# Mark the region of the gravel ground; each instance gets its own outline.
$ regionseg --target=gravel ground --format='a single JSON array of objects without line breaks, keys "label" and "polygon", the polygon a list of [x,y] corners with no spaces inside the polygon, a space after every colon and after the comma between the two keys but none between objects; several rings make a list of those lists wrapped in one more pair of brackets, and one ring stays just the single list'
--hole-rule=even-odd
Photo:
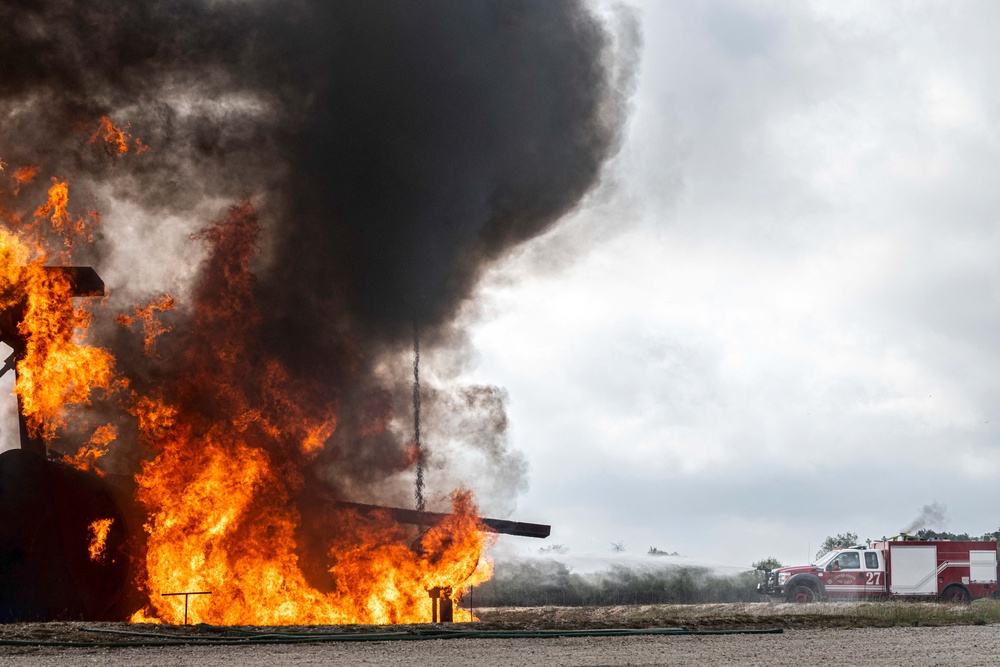
[{"label": "gravel ground", "polygon": [[829,665],[946,665],[950,667],[996,665],[1000,660],[1000,625],[912,628],[826,629],[795,629],[772,635],[670,636],[538,639],[460,639],[402,642],[375,642],[273,646],[207,646],[101,649],[0,647],[0,665],[22,666],[49,665],[56,663],[113,667],[132,665],[151,667],[197,664],[206,667],[300,665],[410,665],[500,667],[603,665]]},{"label": "gravel ground", "polygon": [[[938,603],[820,603],[809,605],[758,603],[571,608],[563,607],[477,609],[481,623],[451,625],[221,628],[209,626],[134,625],[125,623],[21,623],[0,626],[0,643],[24,642],[29,645],[0,645],[0,667],[55,664],[152,667],[185,664],[212,666],[355,665],[401,665],[503,667],[582,665],[859,665],[948,665],[1000,665],[1000,601],[980,601],[970,605],[942,605]],[[603,629],[659,628],[722,631],[783,629],[782,634],[642,635],[608,637],[474,638],[426,639],[429,634],[445,632],[497,633],[507,631],[558,632]],[[249,637],[256,641],[306,641],[314,643],[218,645],[218,641],[243,642]],[[181,641],[199,645],[137,646],[136,642],[164,644]],[[380,638],[390,633],[409,641],[387,641]],[[368,641],[341,641],[360,634]],[[127,645],[98,647],[94,643]],[[60,642],[74,646],[44,645]]]}]

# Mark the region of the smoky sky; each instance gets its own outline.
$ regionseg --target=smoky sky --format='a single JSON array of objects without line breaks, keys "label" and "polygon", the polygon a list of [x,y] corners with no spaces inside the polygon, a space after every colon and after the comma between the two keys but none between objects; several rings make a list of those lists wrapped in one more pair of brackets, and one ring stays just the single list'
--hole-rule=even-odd
[{"label": "smoky sky", "polygon": [[[81,129],[103,113],[131,123],[131,130],[153,147],[153,156],[128,176],[134,198],[150,209],[179,210],[199,197],[268,194],[273,217],[271,264],[260,285],[276,341],[289,336],[300,346],[327,335],[316,314],[327,312],[336,326],[346,318],[377,339],[406,339],[414,323],[430,329],[452,317],[486,262],[543,231],[574,207],[599,178],[601,166],[618,146],[625,108],[611,77],[612,39],[599,19],[580,2],[202,2],[6,2],[0,10],[0,92],[7,102],[6,158],[48,158],[46,167],[94,168],[98,160],[78,149]],[[215,99],[214,112],[178,113],[178,98],[190,107]],[[239,96],[266,109],[251,115],[239,111]]]},{"label": "smoky sky", "polygon": [[[118,224],[154,237],[179,220],[189,220],[186,234],[206,225],[230,204],[249,200],[260,212],[262,225],[254,288],[261,320],[258,340],[295,375],[327,389],[325,399],[340,409],[337,431],[316,468],[348,477],[343,485],[371,483],[404,467],[405,436],[398,432],[370,436],[365,414],[388,414],[408,392],[406,373],[387,384],[376,371],[382,358],[407,350],[416,329],[430,347],[463,346],[454,318],[485,269],[524,241],[540,235],[580,204],[621,142],[636,65],[632,48],[621,49],[622,36],[584,2],[508,0],[409,2],[339,2],[304,0],[195,1],[18,0],[0,5],[0,154],[8,165],[40,164],[42,174],[72,179],[72,198],[80,207],[127,201],[137,220]],[[116,278],[110,293],[147,298],[170,288],[142,282],[148,258],[109,228],[88,253],[74,258]],[[174,373],[169,360],[143,361],[118,332],[104,336],[133,381],[154,385]],[[123,160],[87,142],[104,114],[151,149]],[[511,491],[523,487],[524,461],[506,450],[506,430],[490,449],[497,479],[512,475]],[[181,249],[168,260],[195,271],[203,256]],[[634,17],[622,12],[617,25],[635,42],[638,32]],[[28,201],[43,197],[48,181],[40,179],[21,192]],[[490,388],[497,401],[488,412],[503,411],[504,392]],[[433,414],[436,393],[429,388],[428,408]]]}]

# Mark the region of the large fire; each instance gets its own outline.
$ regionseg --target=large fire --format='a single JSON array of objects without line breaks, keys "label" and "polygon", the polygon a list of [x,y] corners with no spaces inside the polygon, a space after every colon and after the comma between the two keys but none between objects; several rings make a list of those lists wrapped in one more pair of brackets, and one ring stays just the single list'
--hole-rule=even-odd
[{"label": "large fire", "polygon": [[[489,578],[492,566],[480,556],[489,541],[469,491],[454,491],[447,520],[421,533],[395,522],[388,514],[329,510],[326,568],[334,584],[325,588],[310,581],[301,564],[300,517],[294,499],[304,482],[304,470],[337,428],[336,405],[325,404],[318,388],[298,384],[252,335],[262,318],[255,305],[253,262],[259,228],[257,213],[249,202],[236,205],[197,237],[210,249],[191,303],[182,304],[166,294],[116,318],[124,333],[140,336],[145,355],[160,358],[159,340],[174,335],[172,363],[183,369],[165,381],[129,386],[109,350],[87,343],[91,314],[71,301],[69,279],[45,266],[69,263],[78,243],[91,240],[100,218],[95,212],[74,216],[70,202],[70,181],[52,177],[47,200],[22,215],[18,199],[42,170],[32,164],[3,170],[7,181],[0,190],[0,311],[23,307],[20,334],[26,345],[17,367],[16,391],[29,427],[36,436],[52,437],[67,425],[70,406],[85,406],[96,397],[114,401],[131,420],[147,456],[137,477],[137,505],[145,519],[135,585],[148,596],[148,603],[131,617],[133,621],[179,623],[185,619],[185,599],[167,593],[212,592],[191,598],[187,617],[195,623],[238,624],[414,623],[431,621],[430,589],[460,590]],[[121,431],[116,424],[99,423],[69,463],[99,473],[102,456],[113,449]],[[111,155],[139,154],[149,149],[104,118],[90,143],[104,144]],[[111,521],[92,526],[94,558],[100,558]],[[163,316],[182,306],[191,317],[165,323]],[[456,609],[456,620],[472,620],[468,612]]]},{"label": "large fire", "polygon": [[[66,253],[80,237],[89,237],[91,226],[100,218],[95,214],[74,218],[67,213],[68,183],[54,178],[47,201],[36,209],[33,217],[26,221],[14,212],[4,210],[5,223],[0,232],[0,312],[21,311],[16,336],[24,342],[24,350],[17,364],[17,379],[15,387],[31,436],[49,436],[65,422],[64,407],[87,402],[95,390],[113,390],[123,383],[114,373],[114,360],[107,350],[81,343],[90,324],[90,315],[83,309],[74,307],[70,298],[71,284],[66,274],[45,270],[51,260],[68,259]],[[27,176],[37,174],[37,168],[17,169],[12,178],[15,193],[29,180]],[[49,251],[45,243],[54,238],[66,246],[56,254]]]}]

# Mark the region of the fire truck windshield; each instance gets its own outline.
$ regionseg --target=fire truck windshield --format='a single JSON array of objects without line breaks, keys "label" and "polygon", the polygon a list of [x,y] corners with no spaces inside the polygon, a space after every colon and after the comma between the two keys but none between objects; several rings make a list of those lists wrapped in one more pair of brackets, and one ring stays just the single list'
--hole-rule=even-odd
[{"label": "fire truck windshield", "polygon": [[813,565],[820,568],[824,567],[837,556],[840,552],[840,550],[834,550],[829,552],[828,552],[816,560]]}]

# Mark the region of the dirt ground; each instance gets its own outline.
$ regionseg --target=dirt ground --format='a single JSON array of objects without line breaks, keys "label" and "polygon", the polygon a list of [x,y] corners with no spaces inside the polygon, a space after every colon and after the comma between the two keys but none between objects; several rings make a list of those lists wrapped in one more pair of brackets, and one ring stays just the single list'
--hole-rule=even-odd
[{"label": "dirt ground", "polygon": [[25,667],[56,664],[161,667],[189,664],[209,667],[299,665],[413,665],[497,667],[639,665],[859,665],[947,665],[951,667],[996,665],[1000,659],[1000,629],[996,626],[961,626],[953,627],[857,629],[803,629],[768,635],[668,636],[538,639],[461,639],[412,642],[376,642],[274,646],[205,646],[130,648],[0,648],[0,664]]},{"label": "dirt ground", "polygon": [[[0,645],[0,666],[29,666],[54,664],[154,667],[183,664],[212,666],[343,665],[413,665],[499,667],[582,665],[880,665],[947,665],[951,667],[1000,664],[1000,624],[923,627],[846,627],[823,620],[823,616],[837,618],[850,612],[842,605],[820,605],[782,609],[780,605],[689,605],[680,608],[646,608],[644,619],[659,618],[665,622],[652,624],[634,621],[640,608],[498,610],[481,612],[482,623],[447,626],[454,630],[501,632],[508,630],[568,630],[580,627],[669,627],[669,619],[685,618],[686,626],[729,625],[739,619],[762,617],[748,629],[783,628],[781,634],[651,635],[596,637],[497,638],[487,637],[390,641],[393,637],[411,638],[414,634],[432,632],[439,626],[301,628],[261,629],[235,629],[90,623],[88,631],[73,623],[23,624],[0,626],[0,642],[27,642],[23,645]],[[243,641],[249,636],[252,641],[292,637],[308,643],[282,644],[141,646],[109,646],[136,642],[205,641]],[[363,635],[364,641],[331,641],[347,635]],[[73,646],[44,645],[66,641]]]}]

